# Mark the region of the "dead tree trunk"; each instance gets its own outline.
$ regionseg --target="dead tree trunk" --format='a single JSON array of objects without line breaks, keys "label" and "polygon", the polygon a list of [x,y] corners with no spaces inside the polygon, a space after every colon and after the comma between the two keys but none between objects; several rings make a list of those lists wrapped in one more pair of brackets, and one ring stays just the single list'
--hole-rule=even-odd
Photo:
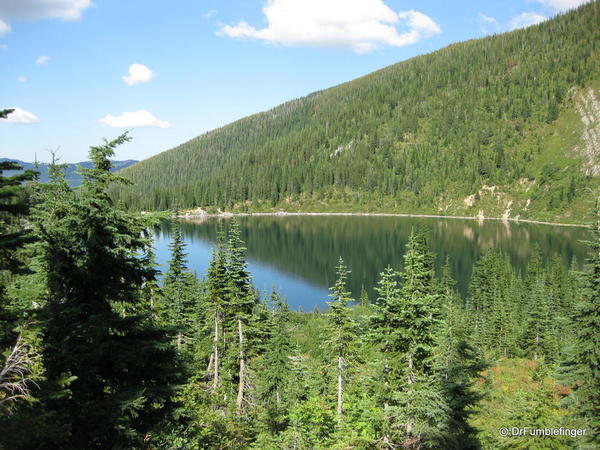
[{"label": "dead tree trunk", "polygon": [[244,401],[245,378],[246,374],[245,359],[244,346],[244,342],[243,327],[241,318],[238,318],[238,329],[239,351],[239,381],[238,392],[236,402],[236,406],[238,414],[242,412]]},{"label": "dead tree trunk", "polygon": [[343,405],[344,383],[344,378],[345,362],[343,356],[339,355],[338,358],[338,372],[337,395],[337,410],[338,420],[341,421],[344,413]]}]

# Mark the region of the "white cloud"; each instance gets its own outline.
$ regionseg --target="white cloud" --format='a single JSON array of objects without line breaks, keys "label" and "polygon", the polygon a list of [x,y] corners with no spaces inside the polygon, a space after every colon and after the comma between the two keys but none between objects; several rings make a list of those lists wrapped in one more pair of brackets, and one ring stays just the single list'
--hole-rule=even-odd
[{"label": "white cloud", "polygon": [[206,20],[210,20],[217,12],[216,10],[210,10],[203,14],[203,16]]},{"label": "white cloud", "polygon": [[170,123],[165,121],[161,121],[149,112],[145,110],[139,110],[134,112],[125,112],[118,116],[107,115],[98,121],[103,125],[118,128],[152,127],[167,128],[171,127]]},{"label": "white cloud", "polygon": [[18,78],[17,76],[17,81],[21,83],[25,83],[27,80],[28,79],[24,76],[19,76]]},{"label": "white cloud", "polygon": [[44,65],[48,63],[50,61],[51,57],[46,55],[41,55],[43,56],[39,56],[36,60],[35,63],[39,65]]},{"label": "white cloud", "polygon": [[262,10],[268,23],[265,28],[257,29],[244,21],[222,27],[219,33],[235,38],[251,38],[284,45],[298,45],[349,49],[361,53],[371,51],[383,45],[400,47],[412,44],[441,32],[439,25],[425,14],[412,10],[397,13],[384,4],[382,0],[269,0]]},{"label": "white cloud", "polygon": [[482,13],[479,13],[478,15],[481,20],[488,23],[497,23],[496,19],[490,16],[488,16]]},{"label": "white cloud", "polygon": [[525,12],[510,20],[509,25],[511,30],[513,30],[521,28],[525,28],[529,26],[534,25],[547,20],[547,17],[541,15],[534,12]]},{"label": "white cloud", "polygon": [[17,107],[11,107],[7,109],[14,109],[14,111],[6,117],[7,122],[15,124],[28,124],[35,123],[39,122],[39,118],[34,114],[30,112]]},{"label": "white cloud", "polygon": [[4,50],[8,49],[8,45],[6,44],[0,44],[0,50]]},{"label": "white cloud", "polygon": [[133,64],[129,66],[128,75],[122,77],[123,81],[127,84],[131,86],[138,84],[147,82],[151,80],[154,75],[152,71],[146,66],[142,64]]},{"label": "white cloud", "polygon": [[478,17],[480,24],[480,30],[484,35],[488,35],[494,33],[500,32],[502,28],[495,18],[480,12],[478,13]]},{"label": "white cloud", "polygon": [[10,32],[11,30],[11,26],[7,23],[0,19],[0,37]]},{"label": "white cloud", "polygon": [[83,11],[93,5],[92,0],[0,0],[0,17],[8,19],[28,19],[32,20],[39,19],[61,19],[65,21],[77,21],[81,19]]},{"label": "white cloud", "polygon": [[558,11],[565,11],[579,6],[591,0],[532,0],[541,3],[554,9]]}]

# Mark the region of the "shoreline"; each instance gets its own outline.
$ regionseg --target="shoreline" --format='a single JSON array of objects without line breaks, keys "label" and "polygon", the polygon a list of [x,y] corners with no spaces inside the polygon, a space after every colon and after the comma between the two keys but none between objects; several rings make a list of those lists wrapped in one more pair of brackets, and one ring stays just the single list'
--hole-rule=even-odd
[{"label": "shoreline", "polygon": [[506,222],[525,223],[554,226],[569,227],[589,228],[591,225],[579,224],[559,223],[528,219],[497,217],[464,216],[444,215],[422,214],[392,213],[368,213],[346,212],[289,212],[281,211],[277,212],[231,213],[232,212],[211,213],[200,213],[171,215],[171,218],[186,219],[220,218],[254,216],[357,216],[396,217],[430,218],[447,219],[456,219],[480,221],[484,221],[489,220]]}]

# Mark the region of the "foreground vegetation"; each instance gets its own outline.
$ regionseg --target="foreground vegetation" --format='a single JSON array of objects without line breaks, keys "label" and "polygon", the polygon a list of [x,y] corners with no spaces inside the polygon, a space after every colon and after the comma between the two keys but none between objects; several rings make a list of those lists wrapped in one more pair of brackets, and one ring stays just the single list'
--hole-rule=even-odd
[{"label": "foreground vegetation", "polygon": [[495,217],[508,216],[562,222],[584,222],[600,175],[597,145],[586,139],[600,127],[599,106],[600,66],[598,57],[600,2],[594,1],[566,14],[526,29],[456,44],[435,52],[407,60],[353,81],[288,102],[269,111],[244,118],[123,170],[135,183],[115,189],[112,196],[134,210],[186,209],[200,206],[240,211],[256,211],[272,208],[296,211],[371,211],[459,215]]},{"label": "foreground vegetation", "polygon": [[[128,139],[126,135],[89,151],[95,168],[83,169],[83,185],[75,191],[66,184],[59,166],[51,165],[51,183],[41,184],[29,173],[0,178],[0,213],[2,236],[0,243],[0,344],[3,356],[0,360],[0,448],[159,448],[172,449],[239,448],[275,449],[340,448],[597,448],[600,443],[600,357],[600,234],[596,233],[586,272],[566,271],[557,260],[545,267],[539,255],[532,257],[526,275],[516,274],[505,256],[490,251],[476,264],[468,298],[456,295],[448,263],[440,279],[436,278],[425,236],[414,231],[408,244],[402,274],[389,268],[380,275],[376,298],[362,297],[354,307],[346,288],[351,273],[340,259],[327,313],[293,313],[275,291],[268,300],[258,298],[246,266],[244,245],[237,224],[221,232],[206,278],[200,281],[187,267],[182,231],[175,225],[168,269],[158,283],[151,243],[151,217],[127,213],[114,204],[107,193],[109,184],[122,181],[110,171],[114,147]],[[586,436],[504,437],[499,434],[500,426],[584,428]],[[16,169],[12,163],[1,163],[0,171]]]}]

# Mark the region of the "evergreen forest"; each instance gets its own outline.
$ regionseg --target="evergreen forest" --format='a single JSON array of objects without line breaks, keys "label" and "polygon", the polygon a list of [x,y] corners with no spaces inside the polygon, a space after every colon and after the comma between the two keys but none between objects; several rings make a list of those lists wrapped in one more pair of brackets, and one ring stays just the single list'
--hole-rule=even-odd
[{"label": "evergreen forest", "polygon": [[339,211],[416,213],[516,218],[585,223],[600,172],[597,138],[600,124],[600,57],[600,2],[595,1],[533,27],[454,44],[432,53],[406,60],[363,77],[277,106],[207,133],[121,171],[135,183],[115,188],[111,194],[129,210],[172,210],[202,207],[211,211]]},{"label": "evergreen forest", "polygon": [[[595,226],[590,229],[589,256],[584,270],[565,269],[559,260],[544,264],[539,254],[532,255],[525,274],[514,272],[506,256],[491,249],[477,262],[467,296],[458,296],[448,261],[440,277],[435,274],[426,234],[414,229],[406,248],[402,273],[389,268],[380,273],[375,296],[352,299],[347,286],[353,273],[340,258],[326,311],[292,312],[277,291],[262,299],[252,283],[239,226],[233,221],[221,229],[206,277],[200,278],[188,268],[189,256],[180,226],[174,221],[169,263],[160,277],[156,265],[151,232],[159,216],[130,212],[110,197],[111,186],[129,181],[111,171],[114,150],[130,138],[125,134],[90,149],[91,168],[83,168],[80,188],[69,187],[61,164],[49,164],[50,181],[42,184],[34,171],[20,171],[17,163],[0,162],[0,449],[326,449],[567,449],[600,447],[600,230]],[[528,434],[503,436],[500,429],[510,427],[584,429],[583,435],[532,436]]]}]

